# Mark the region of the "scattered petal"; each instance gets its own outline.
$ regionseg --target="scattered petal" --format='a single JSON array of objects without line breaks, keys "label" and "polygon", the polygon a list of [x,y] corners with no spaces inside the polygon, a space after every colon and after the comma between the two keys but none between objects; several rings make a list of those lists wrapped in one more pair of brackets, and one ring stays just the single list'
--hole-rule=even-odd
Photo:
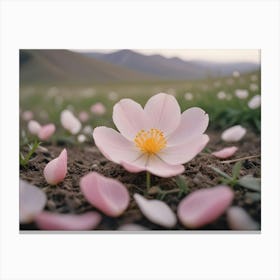
[{"label": "scattered petal", "polygon": [[81,214],[69,214],[53,213],[45,211],[36,216],[35,221],[38,227],[43,230],[90,230],[96,228],[101,221],[101,215],[98,213],[93,211]]},{"label": "scattered petal", "polygon": [[256,109],[260,107],[261,105],[261,97],[260,95],[256,95],[254,96],[253,96],[251,100],[248,103],[248,107],[251,109]]},{"label": "scattered petal", "polygon": [[32,111],[26,110],[28,111],[24,111],[22,114],[22,119],[26,121],[28,121],[32,119],[34,115]]},{"label": "scattered petal", "polygon": [[81,124],[79,120],[74,116],[72,112],[68,110],[65,110],[61,112],[61,114],[60,118],[62,126],[72,134],[76,134],[80,131],[81,127]]},{"label": "scattered petal", "polygon": [[208,189],[201,189],[193,192],[189,195],[184,198],[180,203],[178,207],[178,216],[180,221],[185,227],[192,228],[199,228],[210,223],[214,221],[221,215],[222,215],[232,202],[234,195],[233,191],[227,186],[218,186]]},{"label": "scattered petal", "polygon": [[229,226],[232,230],[258,230],[259,228],[259,224],[252,219],[246,211],[242,208],[237,206],[232,206],[234,207],[230,207],[227,211],[227,219]]},{"label": "scattered petal", "polygon": [[149,229],[147,228],[137,224],[126,224],[121,226],[117,229],[120,231],[144,231]]},{"label": "scattered petal", "polygon": [[85,111],[81,111],[79,114],[79,118],[81,122],[85,122],[88,121],[89,117],[88,113]]},{"label": "scattered petal", "polygon": [[41,126],[38,122],[34,120],[30,120],[28,123],[28,130],[29,130],[31,134],[38,135],[39,132],[41,128]]},{"label": "scattered petal", "polygon": [[234,146],[230,146],[232,147],[228,147],[212,153],[212,155],[213,155],[218,158],[223,159],[229,158],[230,157],[234,155],[238,149],[238,147]]},{"label": "scattered petal", "polygon": [[51,185],[55,185],[63,181],[66,175],[67,171],[67,151],[68,150],[64,149],[57,158],[56,158],[52,160],[45,166],[44,171],[44,176],[47,182]]},{"label": "scattered petal", "polygon": [[79,134],[77,138],[79,143],[84,143],[86,140],[87,139],[85,135],[81,134],[80,135]]},{"label": "scattered petal", "polygon": [[145,217],[152,222],[167,228],[171,228],[175,226],[177,222],[177,220],[176,216],[167,204],[162,201],[158,200],[148,200],[142,196],[138,194],[134,194],[134,198],[138,206]]},{"label": "scattered petal", "polygon": [[240,99],[245,99],[247,98],[249,94],[247,90],[243,89],[236,89],[235,92],[236,97],[238,97]]},{"label": "scattered petal", "polygon": [[193,94],[191,93],[185,93],[184,96],[185,100],[189,101],[193,99]]},{"label": "scattered petal", "polygon": [[50,138],[54,133],[56,129],[55,125],[53,124],[48,124],[43,126],[42,126],[38,133],[38,135],[39,139],[44,141]]},{"label": "scattered petal", "polygon": [[116,217],[121,215],[125,211],[128,206],[129,202],[129,195],[127,190],[125,186],[118,181],[113,179],[107,178],[95,172],[91,172],[80,179],[80,187],[82,192],[87,200],[95,207],[104,213],[109,216]]},{"label": "scattered petal", "polygon": [[100,102],[95,103],[97,104],[92,105],[90,109],[92,113],[96,114],[97,115],[101,115],[105,114],[106,110],[105,106]]},{"label": "scattered petal", "polygon": [[20,179],[19,182],[19,215],[20,223],[28,223],[32,222],[32,221],[36,215],[40,213],[44,208],[47,201],[47,197],[46,195],[42,190],[35,186],[27,182]]},{"label": "scattered petal", "polygon": [[217,98],[221,100],[223,100],[227,98],[227,94],[223,91],[221,91],[217,93]]},{"label": "scattered petal", "polygon": [[223,132],[221,137],[222,139],[223,140],[227,142],[237,142],[241,140],[245,135],[246,133],[246,129],[240,125],[236,125],[236,126],[231,127],[227,129]]}]

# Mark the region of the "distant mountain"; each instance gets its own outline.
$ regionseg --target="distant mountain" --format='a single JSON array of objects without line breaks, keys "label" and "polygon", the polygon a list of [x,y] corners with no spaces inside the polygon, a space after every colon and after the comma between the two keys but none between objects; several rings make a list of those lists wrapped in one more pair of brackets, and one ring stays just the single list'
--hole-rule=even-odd
[{"label": "distant mountain", "polygon": [[173,79],[184,80],[201,79],[209,77],[221,77],[231,75],[233,71],[239,71],[240,73],[244,73],[257,70],[260,65],[253,63],[215,63],[204,61],[186,61],[176,57],[169,58],[159,55],[145,55],[129,50],[121,50],[110,53],[89,52],[84,54],[90,57],[93,57],[101,61],[104,61],[133,70],[165,79]]},{"label": "distant mountain", "polygon": [[125,68],[92,58],[87,57],[79,53],[66,50],[20,50],[20,79],[21,83],[41,83],[50,82],[54,83],[85,82],[101,82],[124,81],[139,81],[150,80],[154,77],[146,74]]}]

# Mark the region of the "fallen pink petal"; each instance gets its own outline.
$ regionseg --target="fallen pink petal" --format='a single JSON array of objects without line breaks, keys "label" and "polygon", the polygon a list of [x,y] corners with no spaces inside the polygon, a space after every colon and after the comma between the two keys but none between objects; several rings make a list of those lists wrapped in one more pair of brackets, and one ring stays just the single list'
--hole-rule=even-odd
[{"label": "fallen pink petal", "polygon": [[33,119],[34,115],[32,111],[26,110],[28,111],[24,111],[22,114],[22,119],[26,121],[29,121]]},{"label": "fallen pink petal", "polygon": [[85,111],[81,111],[79,114],[79,118],[81,122],[85,122],[88,121],[89,117],[88,113]]},{"label": "fallen pink petal", "polygon": [[119,231],[144,231],[149,229],[145,227],[137,224],[125,224],[118,228]]},{"label": "fallen pink petal", "polygon": [[213,155],[218,158],[222,159],[226,159],[231,157],[237,152],[238,148],[239,147],[233,146],[225,148],[224,148],[218,151],[214,152],[212,152],[212,156]]},{"label": "fallen pink petal", "polygon": [[31,134],[35,135],[39,135],[38,134],[41,129],[41,125],[38,122],[34,120],[30,120],[28,123],[28,128]]},{"label": "fallen pink petal", "polygon": [[116,163],[121,164],[129,170],[134,170],[134,172],[146,170],[155,175],[162,177],[169,177],[184,173],[184,168],[182,164],[192,160],[197,154],[201,152],[209,141],[209,137],[204,133],[208,125],[209,117],[202,109],[194,107],[187,110],[181,114],[179,104],[173,96],[163,93],[159,93],[149,99],[144,108],[139,104],[130,99],[123,99],[114,106],[113,113],[113,120],[119,132],[111,128],[103,127],[94,128],[93,137],[96,145],[106,158]]},{"label": "fallen pink petal", "polygon": [[33,221],[34,217],[38,214],[43,210],[45,206],[47,201],[47,197],[45,193],[39,188],[27,182],[20,179],[19,182],[19,217],[20,223],[29,223]]},{"label": "fallen pink petal", "polygon": [[85,197],[93,206],[101,211],[105,214],[112,217],[117,217],[121,215],[125,211],[128,206],[130,200],[128,191],[125,186],[118,181],[110,178],[107,178],[95,172],[91,172],[80,179],[80,187],[82,192]]},{"label": "fallen pink petal", "polygon": [[76,231],[83,230],[93,230],[98,226],[102,219],[100,214],[92,211],[81,214],[69,214],[53,213],[45,211],[36,216],[35,221],[38,227],[42,230],[69,230],[67,231],[76,230]]},{"label": "fallen pink petal", "polygon": [[163,201],[157,200],[149,200],[145,198],[139,194],[134,194],[134,198],[138,206],[145,217],[152,222],[158,225],[160,225],[167,228],[171,228],[175,226],[177,222],[177,220],[176,216],[169,206],[165,203]]},{"label": "fallen pink petal", "polygon": [[39,139],[45,141],[49,139],[54,133],[56,129],[55,125],[53,124],[49,124],[42,126],[39,130],[38,135]]},{"label": "fallen pink petal", "polygon": [[76,118],[72,112],[68,110],[65,110],[61,112],[60,119],[62,126],[68,131],[72,134],[76,134],[80,131],[81,127],[81,125],[80,121]]},{"label": "fallen pink petal", "polygon": [[45,166],[44,171],[44,176],[47,182],[51,185],[55,185],[63,181],[67,173],[67,151],[68,150],[64,149],[57,158],[56,158],[52,160]]},{"label": "fallen pink petal", "polygon": [[227,129],[223,132],[221,137],[223,141],[228,142],[237,142],[241,140],[245,135],[247,131],[245,128],[240,125],[236,125],[236,126],[231,127]]},{"label": "fallen pink petal", "polygon": [[98,103],[92,105],[90,109],[93,114],[97,115],[101,115],[105,114],[106,110],[105,106],[100,102],[96,102]]},{"label": "fallen pink petal", "polygon": [[253,220],[247,212],[242,208],[238,206],[231,206],[227,211],[227,219],[229,226],[232,230],[258,230],[259,228],[259,224]]},{"label": "fallen pink petal", "polygon": [[226,210],[231,204],[234,198],[234,194],[230,187],[226,186],[217,186],[207,189],[203,189],[195,191],[185,197],[180,203],[178,207],[178,217],[180,221],[185,227],[193,229],[202,227],[214,221],[226,211]]}]

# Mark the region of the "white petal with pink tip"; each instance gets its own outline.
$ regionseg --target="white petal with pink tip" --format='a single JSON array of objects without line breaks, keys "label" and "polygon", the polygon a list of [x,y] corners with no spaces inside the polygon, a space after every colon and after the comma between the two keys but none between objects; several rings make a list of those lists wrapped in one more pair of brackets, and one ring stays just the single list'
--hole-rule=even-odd
[{"label": "white petal with pink tip", "polygon": [[80,187],[82,192],[87,200],[95,207],[104,213],[109,216],[116,217],[121,215],[125,211],[128,206],[129,202],[129,194],[125,186],[118,181],[113,179],[107,178],[95,172],[91,172],[80,179]]},{"label": "white petal with pink tip", "polygon": [[238,149],[238,147],[234,146],[230,146],[232,147],[228,147],[212,153],[212,155],[213,155],[218,158],[223,159],[229,158],[230,157],[234,155]]},{"label": "white petal with pink tip", "polygon": [[19,184],[19,218],[21,223],[27,223],[32,222],[32,221],[36,215],[40,213],[44,208],[47,201],[47,197],[46,195],[42,190],[35,186],[27,182],[20,179]]},{"label": "white petal with pink tip", "polygon": [[223,132],[221,137],[222,139],[223,140],[227,142],[237,142],[241,140],[245,135],[246,133],[246,129],[240,125],[236,125],[236,126],[231,127],[227,129]]},{"label": "white petal with pink tip", "polygon": [[145,217],[152,222],[158,225],[160,225],[167,228],[171,228],[175,226],[177,221],[176,215],[174,213],[167,204],[162,201],[158,200],[149,200],[138,194],[134,194],[134,198],[138,206]]},{"label": "white petal with pink tip", "polygon": [[55,185],[63,181],[66,175],[67,171],[67,151],[68,150],[64,149],[57,158],[54,159],[49,162],[44,169],[44,176],[47,182],[51,185]]},{"label": "white petal with pink tip", "polygon": [[93,211],[81,214],[69,214],[53,213],[45,211],[36,216],[35,221],[38,227],[43,230],[89,230],[93,229],[97,227],[101,220],[101,215],[98,213]]},{"label": "white petal with pink tip", "polygon": [[38,134],[39,139],[44,141],[49,139],[54,133],[56,129],[55,125],[53,124],[48,124],[43,126],[42,126],[39,131]]},{"label": "white petal with pink tip", "polygon": [[189,195],[184,198],[180,203],[178,207],[178,216],[181,223],[185,226],[189,228],[199,228],[210,223],[214,221],[221,215],[222,215],[232,202],[234,195],[233,191],[227,186],[218,186],[208,189],[201,189],[193,192]]},{"label": "white petal with pink tip", "polygon": [[234,207],[230,207],[227,211],[227,219],[229,226],[232,230],[258,230],[259,228],[259,226],[257,222],[255,222],[243,208],[236,206],[232,206]]}]

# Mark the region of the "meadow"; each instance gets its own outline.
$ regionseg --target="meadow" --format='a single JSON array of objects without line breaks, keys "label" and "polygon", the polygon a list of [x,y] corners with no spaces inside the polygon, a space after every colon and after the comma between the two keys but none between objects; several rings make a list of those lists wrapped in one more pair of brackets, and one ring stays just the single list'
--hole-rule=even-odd
[{"label": "meadow", "polygon": [[[25,180],[41,188],[47,194],[48,200],[45,210],[60,213],[80,214],[95,208],[87,202],[79,191],[79,181],[80,177],[90,171],[96,171],[106,176],[120,181],[128,188],[131,198],[136,191],[148,197],[166,202],[175,212],[181,199],[193,191],[203,188],[208,188],[223,183],[231,186],[235,194],[233,205],[243,207],[260,226],[260,190],[254,189],[255,182],[245,188],[240,182],[242,176],[250,175],[260,180],[261,172],[260,150],[261,118],[261,107],[253,108],[247,104],[253,96],[261,94],[261,82],[260,72],[228,77],[193,81],[156,81],[128,83],[83,84],[70,84],[57,85],[43,84],[21,85],[20,92],[20,153],[21,157],[20,177]],[[201,107],[209,116],[209,126],[206,132],[210,137],[210,142],[206,147],[196,158],[185,164],[186,171],[180,176],[173,178],[160,178],[152,175],[152,187],[148,193],[145,192],[145,173],[129,173],[120,166],[107,160],[95,146],[92,135],[92,129],[98,126],[106,126],[115,128],[112,119],[113,105],[123,98],[131,98],[143,106],[149,98],[159,92],[163,92],[173,95],[179,103],[182,112],[191,107]],[[102,214],[102,221],[97,229],[115,230],[127,224],[136,224],[149,229],[162,229],[165,228],[150,221],[143,216],[132,199],[127,211],[120,217],[112,218]],[[60,151],[66,147],[68,152],[68,171],[65,181],[55,186],[50,186],[44,181],[43,170],[47,162],[59,155]],[[247,131],[245,137],[235,145],[240,149],[230,160],[221,161],[210,154],[231,144],[221,141],[221,132],[234,125],[242,125]],[[56,127],[56,131],[50,139],[38,142],[37,137],[31,134],[27,127],[28,119],[23,116],[28,111],[32,112],[32,118],[42,124],[53,123]],[[78,134],[72,135],[64,129],[60,122],[60,114],[65,109],[70,110],[77,118],[82,112],[89,116],[82,121],[82,128]],[[218,219],[200,228],[218,230],[230,228],[224,213]],[[104,112],[91,112],[91,106],[100,102],[104,107]],[[35,223],[21,224],[21,229],[38,229]],[[236,96],[236,90],[244,90],[248,91],[248,96],[243,98]],[[173,229],[186,229],[179,221]]]}]

